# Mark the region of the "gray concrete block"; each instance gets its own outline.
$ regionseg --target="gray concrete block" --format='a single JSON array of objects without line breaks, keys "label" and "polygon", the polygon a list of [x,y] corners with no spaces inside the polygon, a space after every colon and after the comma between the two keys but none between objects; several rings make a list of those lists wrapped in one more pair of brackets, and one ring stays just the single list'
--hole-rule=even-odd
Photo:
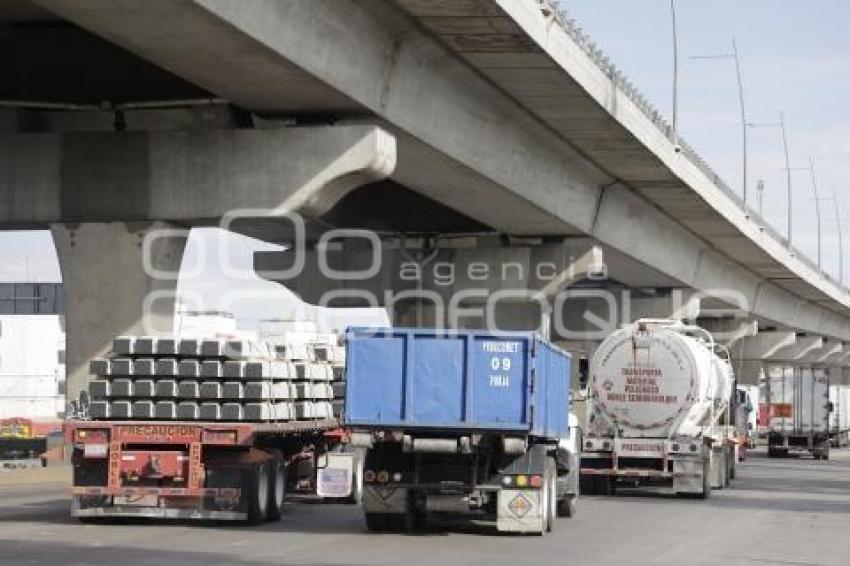
[{"label": "gray concrete block", "polygon": [[329,401],[320,401],[318,402],[314,402],[313,409],[313,417],[319,419],[327,419],[333,417],[333,407]]},{"label": "gray concrete block", "polygon": [[91,402],[89,406],[89,415],[92,419],[101,420],[111,418],[110,407],[111,404],[107,401],[99,400]]},{"label": "gray concrete block", "polygon": [[222,397],[225,399],[242,399],[244,395],[244,390],[242,382],[224,382],[222,389]]},{"label": "gray concrete block", "polygon": [[336,418],[342,418],[344,414],[344,400],[334,400],[331,405],[332,405],[332,416]]},{"label": "gray concrete block", "polygon": [[115,358],[111,360],[111,376],[131,376],[133,373],[133,360],[128,358]]},{"label": "gray concrete block", "polygon": [[345,380],[345,368],[341,366],[332,366],[332,380],[336,381]]},{"label": "gray concrete block", "polygon": [[172,420],[178,418],[177,411],[177,406],[176,402],[169,400],[162,401],[156,401],[154,412],[156,419],[165,419]]},{"label": "gray concrete block", "polygon": [[270,400],[283,399],[287,400],[291,398],[290,384],[287,382],[276,382],[265,381],[261,382],[246,382],[244,389],[244,398],[254,400]]},{"label": "gray concrete block", "polygon": [[135,401],[132,407],[132,418],[146,420],[154,418],[154,402],[149,400]]},{"label": "gray concrete block", "polygon": [[183,399],[196,399],[200,397],[200,385],[198,381],[190,380],[186,380],[178,382],[178,398]]},{"label": "gray concrete block", "polygon": [[[189,401],[182,401],[177,405],[176,414],[177,414],[176,418],[180,420],[197,420],[204,417],[201,416],[202,413],[198,403]],[[217,413],[208,411],[212,415],[208,418],[215,421]]]},{"label": "gray concrete block", "polygon": [[222,370],[223,376],[225,378],[232,378],[241,379],[244,375],[245,361],[229,360],[224,362]]},{"label": "gray concrete block", "polygon": [[133,397],[143,397],[145,398],[154,397],[155,391],[155,381],[148,379],[138,379],[134,381],[133,390]]},{"label": "gray concrete block", "polygon": [[208,420],[213,421],[220,420],[222,416],[222,408],[219,403],[205,402],[200,405],[199,414],[198,418],[201,420]]},{"label": "gray concrete block", "polygon": [[156,365],[156,375],[159,377],[174,377],[178,375],[178,362],[176,359],[166,358],[157,360]]},{"label": "gray concrete block", "polygon": [[264,359],[268,359],[273,355],[270,346],[264,342],[259,342],[252,340],[229,340],[225,342],[224,351],[225,357],[232,360]]},{"label": "gray concrete block", "polygon": [[315,399],[326,400],[331,400],[334,396],[334,392],[332,386],[328,383],[319,383],[313,385],[313,395]]},{"label": "gray concrete block", "polygon": [[133,365],[133,374],[137,376],[151,376],[156,375],[156,361],[151,358],[143,358],[134,360]]},{"label": "gray concrete block", "polygon": [[314,418],[314,405],[312,401],[302,401],[294,403],[294,418],[299,419],[310,419]]},{"label": "gray concrete block", "polygon": [[180,356],[198,356],[200,353],[201,340],[193,338],[183,338],[179,340],[178,351]]},{"label": "gray concrete block", "polygon": [[298,399],[313,399],[313,384],[310,382],[300,382],[295,384],[295,397]]},{"label": "gray concrete block", "polygon": [[134,354],[135,337],[129,336],[118,336],[113,339],[112,350],[114,355],[119,356],[128,356]]},{"label": "gray concrete block", "polygon": [[137,337],[133,348],[133,353],[137,355],[153,355],[155,352],[155,347],[157,339],[155,337],[147,336],[143,336],[141,337]]},{"label": "gray concrete block", "polygon": [[332,346],[325,344],[313,344],[309,346],[309,350],[311,353],[310,357],[311,361],[329,361],[332,354],[330,352]]},{"label": "gray concrete block", "polygon": [[178,386],[176,380],[167,379],[163,380],[156,381],[155,394],[156,397],[167,398],[173,398],[178,396]]},{"label": "gray concrete block", "polygon": [[157,340],[155,352],[159,356],[168,355],[175,355],[179,354],[179,343],[178,339],[170,337],[161,337]]},{"label": "gray concrete block", "polygon": [[206,378],[219,378],[223,377],[223,365],[220,361],[206,360],[202,362],[200,370],[200,376]]},{"label": "gray concrete block", "polygon": [[133,394],[133,382],[128,379],[114,379],[111,384],[111,397],[131,397]]},{"label": "gray concrete block", "polygon": [[200,397],[203,399],[223,399],[222,392],[223,387],[220,382],[212,381],[206,381],[201,383],[200,388]]},{"label": "gray concrete block", "polygon": [[294,375],[291,364],[281,361],[249,361],[244,363],[244,379],[293,379]]},{"label": "gray concrete block", "polygon": [[311,358],[311,350],[308,344],[304,343],[292,343],[287,345],[287,358],[292,361],[309,361]]},{"label": "gray concrete block", "polygon": [[237,403],[224,403],[221,407],[221,419],[227,421],[239,421],[243,420],[243,408],[241,404]]},{"label": "gray concrete block", "polygon": [[89,383],[89,394],[91,398],[99,400],[108,398],[110,395],[110,382],[106,380],[94,380]]},{"label": "gray concrete block", "polygon": [[98,376],[109,376],[111,368],[111,363],[109,359],[101,358],[95,358],[90,361],[89,366],[89,373]]},{"label": "gray concrete block", "polygon": [[332,389],[332,394],[333,398],[345,398],[346,382],[342,381],[338,381],[331,384]]},{"label": "gray concrete block", "polygon": [[224,349],[225,341],[218,339],[204,339],[201,343],[201,355],[205,357],[223,357],[224,353]]},{"label": "gray concrete block", "polygon": [[200,364],[198,360],[180,360],[178,367],[178,375],[181,377],[200,377]]},{"label": "gray concrete block", "polygon": [[243,410],[243,420],[250,421],[262,421],[279,420],[281,421],[292,420],[293,416],[292,404],[284,402],[282,403],[245,403]]},{"label": "gray concrete block", "polygon": [[110,418],[131,418],[132,414],[132,402],[125,400],[117,400],[111,401],[109,409]]}]

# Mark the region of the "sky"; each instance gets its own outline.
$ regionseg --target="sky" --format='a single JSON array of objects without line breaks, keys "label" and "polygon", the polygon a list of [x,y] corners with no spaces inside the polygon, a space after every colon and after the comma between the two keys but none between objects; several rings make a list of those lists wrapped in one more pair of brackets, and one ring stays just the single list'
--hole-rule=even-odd
[{"label": "sky", "polygon": [[[850,34],[845,33],[850,17],[850,2],[839,0],[676,0],[679,42],[679,132],[736,191],[741,191],[741,126],[734,64],[729,60],[698,60],[691,57],[729,53],[734,35],[740,56],[748,121],[755,123],[777,123],[780,110],[785,114],[792,164],[793,244],[815,261],[817,254],[817,201],[821,206],[823,269],[838,278],[838,217],[850,227],[850,193],[845,182],[850,169]],[[670,0],[561,0],[561,4],[625,74],[669,120],[672,112],[672,46]],[[226,244],[232,263],[250,270],[252,252],[269,246],[238,235],[222,235],[208,229],[193,231],[184,262],[203,266],[199,276],[181,281],[180,291],[200,293],[209,309],[222,308],[222,301],[233,288],[214,261],[218,247]],[[764,180],[763,216],[784,236],[788,211],[781,135],[778,127],[749,128],[749,190],[751,207],[758,209],[756,186],[759,179]],[[59,281],[60,273],[50,235],[46,232],[1,232],[0,241],[0,281]],[[239,283],[241,288],[257,292],[262,296],[238,301],[228,308],[247,321],[292,315],[293,296],[278,285],[256,279]],[[814,161],[822,200],[815,201],[809,172],[795,169],[808,166],[810,158]],[[840,210],[836,216],[835,203],[831,195],[836,194]]]},{"label": "sky", "polygon": [[[792,243],[814,261],[817,256],[817,218],[811,173],[799,169],[814,161],[821,200],[821,227],[822,264],[825,271],[838,278],[838,217],[845,224],[843,234],[850,237],[850,193],[846,183],[850,168],[850,37],[845,26],[850,19],[850,2],[843,0],[675,0],[679,46],[678,128],[681,135],[739,195],[742,187],[742,157],[740,107],[733,60],[699,60],[691,57],[731,53],[733,36],[737,44],[741,63],[747,121],[757,124],[778,123],[780,111],[785,113],[792,172]],[[561,5],[670,122],[672,114],[673,72],[671,10],[670,0],[561,0]],[[785,237],[787,230],[787,192],[781,130],[775,127],[748,128],[748,202],[757,211],[757,180],[764,179],[763,216]],[[837,195],[840,212],[836,215],[833,194]],[[850,274],[850,265],[845,265],[845,274]]]}]

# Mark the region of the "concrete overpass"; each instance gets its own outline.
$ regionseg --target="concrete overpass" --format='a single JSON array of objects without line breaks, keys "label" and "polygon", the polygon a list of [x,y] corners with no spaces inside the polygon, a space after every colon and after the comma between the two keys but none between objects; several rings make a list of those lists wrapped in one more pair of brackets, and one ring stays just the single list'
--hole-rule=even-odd
[{"label": "concrete overpass", "polygon": [[[290,241],[293,234],[271,219],[287,210],[302,211],[315,238],[325,226],[374,228],[407,245],[416,240],[440,248],[447,241],[475,234],[471,264],[499,261],[499,254],[555,257],[558,268],[598,250],[604,256],[610,283],[641,291],[638,302],[663,304],[671,289],[736,292],[755,326],[840,343],[850,340],[850,295],[793,250],[742,203],[686,144],[673,139],[669,128],[623,77],[548,5],[531,0],[370,0],[252,1],[13,0],[0,13],[11,31],[0,40],[21,52],[21,65],[8,70],[0,147],[5,174],[0,180],[0,227],[52,227],[69,296],[69,369],[81,383],[84,359],[103,350],[109,335],[138,328],[145,296],[173,289],[173,281],[152,280],[140,266],[139,240],[152,229],[213,224],[233,209],[263,209],[232,228],[272,241]],[[340,283],[302,276],[278,279],[307,298]],[[178,266],[183,244],[177,235],[154,253],[166,268]],[[59,38],[70,46],[67,55],[25,50]],[[61,75],[68,65],[80,67],[79,54],[86,53],[82,85]],[[402,288],[398,280],[381,273],[373,284]],[[154,310],[167,326],[171,304],[165,300]],[[259,257],[261,272],[288,259]],[[102,283],[120,265],[121,287]],[[542,282],[491,282],[537,290]],[[815,361],[827,363],[841,352],[832,347]],[[107,321],[95,304],[113,306]],[[338,261],[344,263],[356,253],[345,247]]]}]

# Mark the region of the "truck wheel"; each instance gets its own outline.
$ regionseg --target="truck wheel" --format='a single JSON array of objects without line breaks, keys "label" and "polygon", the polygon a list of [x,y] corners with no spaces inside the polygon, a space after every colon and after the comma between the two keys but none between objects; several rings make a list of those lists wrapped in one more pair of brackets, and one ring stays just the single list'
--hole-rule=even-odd
[{"label": "truck wheel", "polygon": [[567,495],[558,503],[558,516],[563,517],[570,518],[574,518],[576,515],[576,497],[573,495]]},{"label": "truck wheel", "polygon": [[265,463],[253,465],[249,470],[248,475],[248,519],[249,524],[259,524],[265,521],[268,515],[270,485],[269,476],[269,465]]},{"label": "truck wheel", "polygon": [[278,450],[273,451],[273,459],[271,463],[270,481],[268,511],[268,519],[272,521],[277,521],[281,519],[285,499],[287,478],[286,465],[282,453]]},{"label": "truck wheel", "polygon": [[698,495],[699,499],[708,499],[711,494],[711,483],[710,474],[711,470],[710,461],[706,460],[703,465],[703,474],[702,491]]},{"label": "truck wheel", "polygon": [[597,494],[595,490],[596,486],[595,479],[593,476],[580,476],[579,483],[579,489],[581,494],[591,495],[595,495]]},{"label": "truck wheel", "polygon": [[371,513],[365,512],[365,521],[367,529],[371,532],[384,532],[389,530],[388,521],[388,515],[379,513]]},{"label": "truck wheel", "polygon": [[548,493],[546,499],[546,532],[552,532],[555,527],[558,503],[557,498],[557,489],[556,485],[557,481],[554,466],[553,466],[548,475],[547,486]]}]

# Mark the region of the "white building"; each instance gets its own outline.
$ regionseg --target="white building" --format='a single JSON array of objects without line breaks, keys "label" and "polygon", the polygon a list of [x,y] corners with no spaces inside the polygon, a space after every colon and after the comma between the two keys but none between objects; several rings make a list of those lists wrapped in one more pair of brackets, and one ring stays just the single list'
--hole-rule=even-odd
[{"label": "white building", "polygon": [[61,300],[61,288],[58,284],[0,283],[0,418],[16,417],[44,421],[50,421],[63,418],[65,410],[65,339],[61,311],[65,302]]}]

